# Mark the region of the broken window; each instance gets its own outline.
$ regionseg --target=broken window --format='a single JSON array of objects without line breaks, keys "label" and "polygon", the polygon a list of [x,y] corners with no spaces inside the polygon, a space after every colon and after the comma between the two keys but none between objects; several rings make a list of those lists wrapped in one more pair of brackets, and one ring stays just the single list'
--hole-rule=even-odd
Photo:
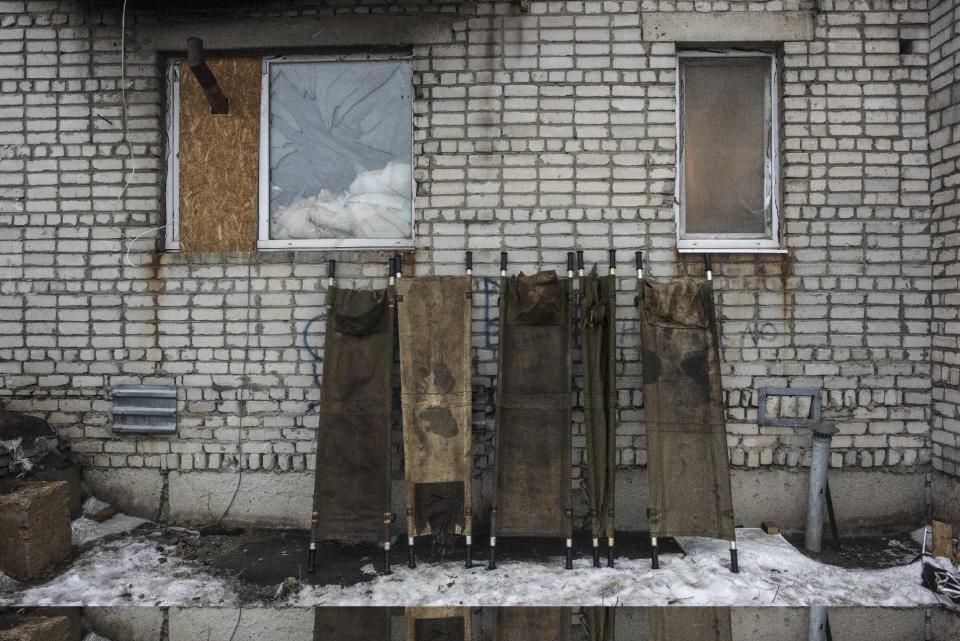
[{"label": "broken window", "polygon": [[390,246],[410,243],[413,235],[412,128],[412,69],[410,61],[397,59],[344,58],[327,60],[279,58],[267,61],[263,92],[267,95],[261,127],[260,246]]},{"label": "broken window", "polygon": [[412,66],[410,60],[399,56],[299,57],[228,57],[206,59],[229,101],[226,114],[212,113],[202,91],[184,61],[172,60],[168,77],[167,152],[167,249],[173,251],[249,251],[255,249],[361,248],[413,246],[413,162]]},{"label": "broken window", "polygon": [[766,53],[684,51],[679,54],[678,87],[679,113],[678,194],[678,248],[682,251],[760,251],[779,249],[777,141],[776,110],[776,79],[774,57]]}]

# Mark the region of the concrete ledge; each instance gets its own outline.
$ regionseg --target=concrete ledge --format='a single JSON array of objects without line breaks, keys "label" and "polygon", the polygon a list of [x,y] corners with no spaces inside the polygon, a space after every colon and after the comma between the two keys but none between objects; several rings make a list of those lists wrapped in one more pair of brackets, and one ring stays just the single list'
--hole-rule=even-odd
[{"label": "concrete ledge", "polygon": [[245,471],[242,476],[235,472],[195,472],[170,472],[169,477],[169,520],[175,523],[209,525],[222,518],[222,524],[282,528],[309,528],[313,500],[314,474],[309,472],[263,473]]},{"label": "concrete ledge", "polygon": [[92,468],[84,470],[83,479],[92,493],[103,500],[120,506],[122,511],[128,514],[156,521],[160,515],[163,482],[160,470],[145,468],[139,469],[129,468],[115,469]]},{"label": "concrete ledge", "polygon": [[319,16],[311,18],[267,18],[250,21],[173,22],[141,24],[136,27],[133,40],[144,50],[168,52],[185,52],[187,37],[201,37],[208,53],[215,54],[219,51],[255,51],[259,53],[272,49],[310,48],[340,46],[399,46],[450,42],[453,37],[452,26],[461,16],[434,14],[414,16],[352,15]]},{"label": "concrete ledge", "polygon": [[172,608],[169,613],[169,641],[194,641],[202,639],[212,641],[313,641],[314,614],[312,608],[253,608],[241,610],[230,608]]},{"label": "concrete ledge", "polygon": [[646,13],[641,16],[642,26],[642,40],[648,41],[695,42],[769,42],[808,41],[814,39],[814,21],[812,13],[797,11],[769,12],[738,12],[716,13],[682,12]]},{"label": "concrete ledge", "polygon": [[[894,530],[920,525],[925,513],[923,502],[926,468],[907,473],[881,470],[831,470],[829,476],[841,535],[882,530]],[[749,469],[735,468],[730,470],[736,523],[749,527],[759,527],[762,520],[774,520],[787,532],[800,532],[804,529],[808,479],[808,469]],[[617,478],[617,528],[629,531],[641,531],[649,529],[645,511],[647,504],[647,471],[639,468],[619,471]]]},{"label": "concrete ledge", "polygon": [[83,617],[96,633],[108,639],[127,641],[161,641],[161,635],[163,624],[163,610],[158,607],[98,607],[84,608]]}]

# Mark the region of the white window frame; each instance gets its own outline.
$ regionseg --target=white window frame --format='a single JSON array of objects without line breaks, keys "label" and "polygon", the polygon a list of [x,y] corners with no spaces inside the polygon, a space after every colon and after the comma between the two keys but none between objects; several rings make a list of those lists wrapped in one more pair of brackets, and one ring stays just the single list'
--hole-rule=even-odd
[{"label": "white window frame", "polygon": [[[309,55],[264,57],[262,72],[259,168],[258,250],[305,249],[342,250],[363,249],[412,249],[415,245],[415,213],[416,185],[413,175],[415,160],[413,145],[414,135],[413,117],[410,122],[411,200],[410,215],[411,237],[392,239],[270,239],[269,194],[269,139],[270,65],[280,63],[340,61],[411,60],[410,56],[399,54],[345,54],[341,55]],[[411,92],[411,112],[413,98]]]},{"label": "white window frame", "polygon": [[[394,239],[269,239],[269,65],[278,62],[301,62],[367,60],[410,60],[411,56],[400,54],[346,54],[333,56],[316,55],[264,57],[262,71],[258,193],[258,230],[257,249],[262,251],[281,250],[346,250],[369,249],[415,249],[416,222],[415,217],[416,183],[411,170],[410,237]],[[166,140],[167,145],[165,247],[168,252],[180,251],[179,226],[179,148],[180,59],[172,57],[169,61],[166,75],[167,87]],[[411,133],[411,169],[415,167],[414,142],[414,123],[412,117],[409,124]]]},{"label": "white window frame", "polygon": [[179,226],[179,107],[180,91],[179,87],[180,59],[169,59],[166,77],[167,87],[166,140],[166,187],[165,250],[169,252],[176,252],[180,251]]},{"label": "white window frame", "polygon": [[[776,55],[770,51],[756,50],[683,50],[677,52],[676,71],[676,138],[677,158],[674,203],[678,252],[686,253],[783,253],[780,237],[781,202],[780,193],[780,138],[779,81]],[[769,58],[770,67],[770,103],[771,107],[770,148],[766,154],[764,182],[765,199],[770,203],[770,233],[762,237],[731,234],[686,234],[684,200],[685,189],[683,131],[683,60],[691,58],[727,58],[732,57]]]}]

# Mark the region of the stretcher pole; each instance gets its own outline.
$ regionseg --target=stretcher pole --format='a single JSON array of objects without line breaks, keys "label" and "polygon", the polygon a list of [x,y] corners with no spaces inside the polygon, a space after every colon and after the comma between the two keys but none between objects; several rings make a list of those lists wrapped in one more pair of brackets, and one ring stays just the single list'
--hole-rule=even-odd
[{"label": "stretcher pole", "polygon": [[[597,510],[591,505],[589,515],[591,523],[592,547],[592,557],[593,567],[601,567],[600,558],[600,543],[599,538],[600,520],[600,516]],[[583,251],[581,250],[576,252],[577,264],[577,268],[576,272],[577,276],[578,301],[581,308],[581,315],[585,289],[583,280],[584,274]],[[568,257],[567,273],[568,277],[572,279],[574,275],[574,252],[568,252],[567,259]],[[591,493],[594,488],[590,488]],[[591,504],[593,500],[591,497]]]},{"label": "stretcher pole", "polygon": [[[491,511],[491,521],[489,547],[488,569],[493,570],[497,568],[496,559],[496,541],[497,537],[498,503],[497,491],[495,488],[495,493],[494,504]],[[507,274],[507,252],[500,252],[500,275],[501,297],[506,290]],[[496,440],[500,437],[495,432],[494,437],[495,441],[494,448],[496,452]],[[498,353],[498,362],[502,364],[502,358]],[[498,345],[498,352],[502,349],[502,345]],[[502,384],[502,380],[498,380],[498,387]],[[503,323],[505,319],[501,318],[499,322]],[[501,304],[501,313],[503,309],[503,305]],[[501,461],[497,461],[498,466]]]},{"label": "stretcher pole", "polygon": [[[651,531],[651,568],[655,570],[660,569],[659,556],[659,546],[658,537],[653,535]],[[643,255],[643,251],[635,251],[635,264],[638,283],[638,287],[643,278],[644,274]]]},{"label": "stretcher pole", "polygon": [[[464,505],[465,529],[465,567],[469,569],[473,567],[472,556],[473,530],[473,516],[472,505]],[[472,251],[466,251],[465,256],[465,273],[468,277],[472,277],[473,266],[473,258]],[[472,298],[472,278],[470,279],[470,295]],[[464,483],[470,483],[470,477],[468,476]],[[472,492],[465,492],[464,495],[468,495],[472,497]]]},{"label": "stretcher pole", "polygon": [[[387,505],[388,510],[384,514],[384,574],[388,575],[392,574],[391,543],[391,526],[396,520],[396,515],[390,510],[391,506]],[[392,289],[395,285],[395,274],[397,270],[394,257],[388,258],[388,270],[387,274],[388,280],[388,287]]]},{"label": "stretcher pole", "polygon": [[[573,570],[573,522],[574,518],[572,509],[565,509],[565,515],[567,522],[567,536],[565,540],[565,569],[569,570]],[[583,294],[583,279],[585,275],[584,254],[584,250],[576,250],[577,286],[580,298]],[[596,535],[596,530],[594,530],[593,558],[595,567],[599,567],[599,545]],[[594,522],[596,519],[596,515],[594,510]]]},{"label": "stretcher pole", "polygon": [[[738,551],[735,538],[729,542],[730,550],[730,568],[732,573],[739,573]],[[706,279],[709,282],[713,282],[712,258],[709,253],[704,253],[704,263]]]},{"label": "stretcher pole", "polygon": [[[311,517],[311,540],[309,545],[307,569],[308,573],[314,573],[316,568],[317,546],[317,540],[319,536],[319,531],[320,515],[319,511],[313,511]],[[328,277],[327,284],[328,288],[335,286],[336,270],[336,261],[332,259],[328,261],[327,275]],[[327,309],[331,308],[329,299],[327,302]]]},{"label": "stretcher pole", "polygon": [[[615,531],[613,505],[607,506],[608,512],[606,516],[607,522],[607,567],[613,569],[614,565]],[[616,290],[616,249],[609,249],[609,274],[614,285],[614,290]],[[613,321],[615,332],[615,318]],[[614,435],[614,444],[616,440]],[[613,495],[609,498],[613,499]]]}]

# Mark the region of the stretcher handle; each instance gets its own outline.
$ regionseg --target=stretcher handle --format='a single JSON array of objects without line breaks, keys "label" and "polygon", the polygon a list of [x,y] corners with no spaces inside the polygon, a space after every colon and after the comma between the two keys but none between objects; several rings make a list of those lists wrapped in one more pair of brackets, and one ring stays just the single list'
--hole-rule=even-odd
[{"label": "stretcher handle", "polygon": [[711,282],[713,278],[712,269],[712,259],[710,254],[706,253],[704,256],[704,262],[706,275],[706,279]]},{"label": "stretcher handle", "polygon": [[328,284],[333,286],[336,276],[336,260],[330,259],[328,262],[328,267],[327,271],[328,279]]},{"label": "stretcher handle", "polygon": [[577,258],[577,270],[578,276],[582,277],[584,274],[584,250],[576,250]]},{"label": "stretcher handle", "polygon": [[396,268],[395,261],[394,257],[388,257],[388,284],[392,286],[395,284],[395,278]]},{"label": "stretcher handle", "polygon": [[616,249],[610,249],[608,253],[609,253],[609,273],[613,276],[616,272]]},{"label": "stretcher handle", "polygon": [[638,279],[643,277],[643,251],[635,251],[635,258],[637,274]]},{"label": "stretcher handle", "polygon": [[507,270],[507,252],[500,252],[500,276],[506,276]]},{"label": "stretcher handle", "polygon": [[570,251],[572,252],[567,252],[567,274],[568,278],[572,278],[574,271],[574,264],[575,266],[574,257],[574,252]]},{"label": "stretcher handle", "polygon": [[465,251],[465,271],[468,275],[472,274],[473,264],[473,256],[472,251]]},{"label": "stretcher handle", "polygon": [[398,280],[402,275],[402,258],[400,254],[395,254],[394,259],[394,269],[395,276]]}]

